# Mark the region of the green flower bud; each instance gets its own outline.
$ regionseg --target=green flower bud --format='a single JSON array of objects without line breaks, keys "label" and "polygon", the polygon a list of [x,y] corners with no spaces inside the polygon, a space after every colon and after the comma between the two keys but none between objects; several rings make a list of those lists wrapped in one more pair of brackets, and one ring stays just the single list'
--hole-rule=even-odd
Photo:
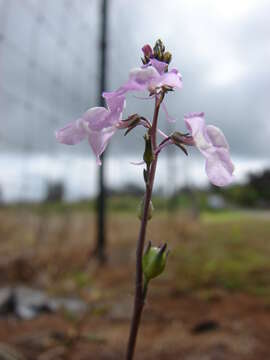
[{"label": "green flower bud", "polygon": [[[144,196],[140,203],[138,207],[138,209],[137,214],[139,219],[142,220],[144,209]],[[154,207],[151,200],[150,199],[150,203],[148,212],[147,216],[147,220],[150,220],[151,219],[153,215]]]},{"label": "green flower bud", "polygon": [[165,47],[161,40],[159,38],[156,42],[153,51],[154,49],[154,57],[159,60],[162,61],[163,61],[163,54],[165,51]]},{"label": "green flower bud", "polygon": [[154,159],[154,155],[152,150],[152,146],[151,139],[148,133],[147,132],[144,136],[145,144],[145,150],[144,152],[143,159],[147,166],[149,167],[152,162]]},{"label": "green flower bud", "polygon": [[168,64],[171,62],[172,56],[170,52],[165,52],[163,55],[163,61],[167,63]]},{"label": "green flower bud", "polygon": [[161,247],[157,247],[151,246],[150,242],[143,256],[142,263],[144,276],[147,283],[152,279],[158,276],[164,271],[168,254],[166,251],[167,244],[165,244]]}]

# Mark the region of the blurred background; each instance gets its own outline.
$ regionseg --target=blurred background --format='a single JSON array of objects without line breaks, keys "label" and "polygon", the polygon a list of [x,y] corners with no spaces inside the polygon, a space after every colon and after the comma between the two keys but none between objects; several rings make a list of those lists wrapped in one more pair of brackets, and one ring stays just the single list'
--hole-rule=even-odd
[{"label": "blurred background", "polygon": [[[167,241],[171,249],[170,260],[165,274],[153,284],[145,311],[145,319],[138,345],[138,359],[264,359],[270,356],[267,344],[270,330],[270,209],[270,101],[270,42],[270,2],[266,0],[216,1],[212,0],[148,1],[107,0],[106,24],[106,49],[102,47],[103,0],[0,0],[0,286],[0,358],[9,359],[7,354],[28,359],[123,359],[131,309],[135,260],[134,256],[139,223],[135,215],[143,192],[142,170],[129,162],[141,160],[144,146],[143,130],[137,129],[125,138],[121,132],[112,138],[104,163],[104,181],[106,185],[105,248],[107,262],[102,264],[96,259],[94,250],[98,241],[96,199],[99,192],[99,170],[87,142],[72,147],[56,143],[54,132],[100,102],[100,79],[106,74],[105,90],[117,89],[127,79],[130,68],[140,66],[141,48],[146,43],[153,45],[159,37],[173,56],[172,66],[177,67],[183,76],[183,89],[166,96],[166,104],[176,124],[169,124],[161,112],[160,127],[167,134],[175,129],[185,132],[183,117],[185,113],[205,111],[206,122],[220,127],[228,139],[235,168],[235,180],[231,186],[220,189],[209,185],[202,157],[192,148],[188,157],[172,146],[161,154],[156,178],[154,199],[155,215],[149,224],[148,239],[157,244]],[[130,94],[124,117],[136,112],[151,119],[154,104]],[[106,69],[101,66],[102,51],[106,51]]]}]

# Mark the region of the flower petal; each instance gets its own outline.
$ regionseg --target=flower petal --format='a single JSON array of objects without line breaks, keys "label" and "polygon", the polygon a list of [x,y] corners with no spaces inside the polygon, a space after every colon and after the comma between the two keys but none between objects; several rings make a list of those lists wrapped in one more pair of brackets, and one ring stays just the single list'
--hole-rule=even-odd
[{"label": "flower petal", "polygon": [[107,100],[113,97],[123,95],[129,91],[143,91],[148,89],[149,85],[150,82],[156,78],[160,78],[160,76],[158,72],[154,67],[150,66],[142,68],[135,68],[131,70],[129,76],[129,80],[123,85],[118,89],[115,91],[109,92],[105,92],[103,93],[103,97]]},{"label": "flower petal", "polygon": [[210,156],[206,160],[206,172],[209,179],[214,185],[219,186],[225,186],[231,183],[233,179],[233,174],[234,166],[231,161],[228,151],[223,149],[218,149]]},{"label": "flower petal", "polygon": [[196,146],[199,150],[204,156],[207,156],[212,153],[213,149],[212,145],[207,133],[206,128],[204,117],[204,113],[192,113],[186,116],[185,115],[184,120],[188,129],[192,136]]},{"label": "flower petal", "polygon": [[82,117],[84,121],[87,125],[92,131],[96,131],[100,130],[105,127],[106,127],[107,117],[108,119],[109,112],[106,108],[102,107],[94,107],[89,109],[84,113]]},{"label": "flower petal", "polygon": [[118,122],[122,120],[123,111],[126,103],[125,96],[121,96],[117,97],[112,97],[106,100],[107,103],[109,108],[110,108],[110,111],[107,118],[105,124],[104,122],[104,127],[107,127],[116,126]]},{"label": "flower petal", "polygon": [[182,77],[180,73],[176,69],[172,69],[172,70],[160,76],[159,82],[159,86],[169,86],[173,88],[177,88],[181,89],[182,87]]},{"label": "flower petal", "polygon": [[129,79],[132,80],[138,84],[143,85],[147,85],[150,80],[152,79],[159,78],[160,76],[158,72],[154,67],[150,66],[149,67],[143,68],[135,68],[130,71]]},{"label": "flower petal", "polygon": [[149,60],[151,61],[150,62],[155,69],[160,73],[158,74],[163,74],[166,69],[168,68],[168,64],[165,62],[160,61],[154,58],[153,58]]},{"label": "flower petal", "polygon": [[69,145],[74,145],[78,143],[84,139],[87,135],[87,133],[83,127],[81,126],[82,120],[81,118],[78,119],[68,124],[64,127],[57,131],[56,131],[55,135],[58,142]]},{"label": "flower petal", "polygon": [[211,125],[207,125],[209,126],[206,126],[206,130],[208,137],[210,140],[213,146],[214,146],[217,148],[223,148],[229,150],[229,145],[223,133],[220,129],[215,126]]},{"label": "flower petal", "polygon": [[98,165],[101,165],[100,155],[104,152],[107,146],[110,139],[114,134],[116,130],[115,126],[110,128],[104,129],[102,130],[104,131],[91,131],[88,136],[88,141],[92,149],[96,156],[96,160]]},{"label": "flower petal", "polygon": [[182,78],[180,74],[176,69],[172,69],[171,71],[164,73],[164,63],[167,67],[167,64],[151,58],[151,62],[156,65],[154,66],[145,65],[141,68],[135,68],[131,70],[129,76],[129,80],[123,85],[115,91],[109,92],[104,92],[103,97],[107,100],[114,97],[121,96],[130,91],[139,91],[152,90],[156,88],[160,88],[163,86],[168,86],[174,88],[182,88]]},{"label": "flower petal", "polygon": [[126,103],[125,96],[114,96],[116,97],[112,97],[106,98],[106,102],[108,107],[110,111],[112,111],[116,110],[122,112],[126,105]]},{"label": "flower petal", "polygon": [[229,184],[233,179],[234,166],[230,158],[229,147],[224,135],[220,129],[212,125],[205,126],[204,113],[194,113],[184,117],[184,120],[193,138],[195,145],[206,158],[206,173],[212,183],[217,186],[224,186]]}]

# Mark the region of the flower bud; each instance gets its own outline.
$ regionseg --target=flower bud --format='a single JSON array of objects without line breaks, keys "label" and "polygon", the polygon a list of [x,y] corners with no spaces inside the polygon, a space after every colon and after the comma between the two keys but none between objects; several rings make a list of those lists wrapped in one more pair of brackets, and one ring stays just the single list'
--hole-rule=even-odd
[{"label": "flower bud", "polygon": [[165,244],[161,247],[156,247],[152,246],[150,242],[143,256],[142,263],[143,271],[146,281],[147,282],[148,282],[152,279],[158,276],[164,271],[168,254],[166,251],[167,244]]},{"label": "flower bud", "polygon": [[171,53],[167,51],[167,53],[166,51],[163,55],[163,61],[167,63],[168,65],[171,61],[172,57]]},{"label": "flower bud", "polygon": [[[138,210],[137,214],[139,219],[142,220],[144,211],[145,200],[144,196],[140,203],[138,207]],[[151,219],[153,215],[154,207],[152,202],[150,199],[150,202],[147,216],[147,220],[149,220]]]},{"label": "flower bud", "polygon": [[149,136],[147,132],[144,137],[145,143],[145,149],[143,157],[144,162],[145,162],[147,166],[148,168],[154,159],[154,155],[152,149],[152,144],[150,136]]},{"label": "flower bud", "polygon": [[165,47],[163,43],[160,39],[158,39],[155,44],[154,49],[154,57],[159,60],[162,61],[163,61],[163,55],[165,51]]},{"label": "flower bud", "polygon": [[152,57],[153,56],[153,52],[152,47],[148,44],[147,44],[143,46],[142,50],[144,54],[145,57],[148,58]]}]

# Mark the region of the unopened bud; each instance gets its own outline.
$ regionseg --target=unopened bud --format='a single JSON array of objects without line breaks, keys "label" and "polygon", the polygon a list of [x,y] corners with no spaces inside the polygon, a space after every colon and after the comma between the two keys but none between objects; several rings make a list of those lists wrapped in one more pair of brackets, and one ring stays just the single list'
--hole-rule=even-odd
[{"label": "unopened bud", "polygon": [[152,149],[152,144],[150,136],[149,136],[147,132],[144,137],[145,143],[145,149],[143,157],[143,159],[147,166],[149,167],[152,162],[154,159],[154,157]]},{"label": "unopened bud", "polygon": [[163,43],[160,39],[158,39],[155,44],[154,49],[154,57],[159,60],[162,61],[163,61],[163,54],[165,51],[165,47]]},{"label": "unopened bud", "polygon": [[[140,203],[138,207],[138,211],[137,214],[139,219],[142,220],[144,213],[145,199],[144,196]],[[154,207],[152,201],[150,200],[149,208],[148,211],[147,216],[147,220],[149,220],[151,219],[153,215]]]},{"label": "unopened bud", "polygon": [[168,64],[171,62],[172,56],[170,52],[165,52],[163,55],[163,61],[167,63]]},{"label": "unopened bud", "polygon": [[151,245],[151,243],[150,242],[143,256],[142,263],[143,271],[145,278],[147,282],[154,278],[158,276],[164,271],[168,254],[168,252],[166,252],[167,244],[165,244],[161,247],[155,247]]},{"label": "unopened bud", "polygon": [[152,57],[153,56],[153,52],[152,47],[148,44],[147,44],[143,46],[142,50],[144,54],[145,57],[148,58]]},{"label": "unopened bud", "polygon": [[165,47],[161,39],[159,39],[157,40],[155,45],[159,47],[161,52],[163,53],[165,51]]}]

